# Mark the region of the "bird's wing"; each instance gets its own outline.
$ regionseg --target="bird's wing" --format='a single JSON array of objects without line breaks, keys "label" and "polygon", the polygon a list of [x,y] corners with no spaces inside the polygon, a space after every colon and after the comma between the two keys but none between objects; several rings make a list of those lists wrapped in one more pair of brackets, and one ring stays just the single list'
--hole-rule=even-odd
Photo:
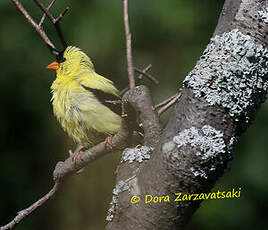
[{"label": "bird's wing", "polygon": [[112,111],[120,116],[122,115],[122,103],[121,99],[118,95],[118,91],[114,85],[112,81],[94,72],[89,73],[87,72],[83,74],[80,74],[80,85],[86,90],[92,93],[102,104],[106,106]]},{"label": "bird's wing", "polygon": [[120,116],[122,115],[122,102],[120,97],[113,94],[108,93],[103,91],[103,90],[90,87],[86,86],[82,84],[82,87],[92,93],[102,104],[106,106],[112,111]]}]

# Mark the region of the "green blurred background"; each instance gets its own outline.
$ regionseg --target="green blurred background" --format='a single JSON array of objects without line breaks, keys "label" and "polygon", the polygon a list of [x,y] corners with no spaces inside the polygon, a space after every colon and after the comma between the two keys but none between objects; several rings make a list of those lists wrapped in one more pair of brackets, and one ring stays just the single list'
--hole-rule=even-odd
[{"label": "green blurred background", "polygon": [[[30,25],[26,21],[10,1],[0,0],[0,63],[1,68],[0,87],[0,144],[1,148],[0,161],[0,225],[5,224],[15,216],[17,211],[28,206],[51,188],[52,184],[51,176],[56,162],[65,159],[69,149],[74,148],[74,144],[62,130],[53,115],[50,100],[51,96],[50,87],[55,78],[55,72],[46,70],[45,66],[54,60],[47,48]],[[155,102],[159,102],[178,90],[184,78],[193,67],[207,44],[213,32],[224,0],[169,0],[165,1],[147,0],[130,1],[130,18],[133,40],[133,50],[135,67],[142,68],[151,63],[153,67],[151,73],[160,80],[161,84],[156,86],[145,80],[145,84],[151,87]],[[254,123],[242,137],[236,148],[231,170],[227,172],[215,186],[214,191],[241,187],[241,198],[237,199],[214,200],[203,202],[200,209],[196,212],[188,228],[204,230],[225,229],[263,229],[268,226],[267,211],[268,207],[267,200],[268,188],[267,177],[268,171],[267,151],[268,107],[267,103],[262,106]],[[94,62],[97,72],[112,79],[121,90],[127,85],[125,47],[122,14],[122,0],[75,0],[57,1],[52,12],[58,15],[68,4],[71,8],[61,23],[68,44],[78,46],[90,56]],[[104,230],[106,213],[108,209],[115,178],[114,173],[120,154],[116,153],[94,162],[81,174],[68,179],[63,188],[57,195],[54,200],[49,202],[17,226],[17,230],[48,229],[63,229],[68,230],[79,229]],[[31,1],[21,0],[34,18],[40,18],[41,12]],[[50,38],[59,45],[54,29],[46,19],[45,28]],[[169,114],[164,114],[163,123],[167,120]],[[41,1],[47,6],[49,1]]]}]

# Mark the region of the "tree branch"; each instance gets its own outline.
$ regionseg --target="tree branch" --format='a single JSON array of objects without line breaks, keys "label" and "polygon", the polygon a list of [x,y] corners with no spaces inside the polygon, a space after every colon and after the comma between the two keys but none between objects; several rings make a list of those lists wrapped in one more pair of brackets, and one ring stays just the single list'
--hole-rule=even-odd
[{"label": "tree branch", "polygon": [[49,9],[45,8],[43,4],[38,0],[34,0],[34,1],[49,19],[55,27],[61,42],[63,46],[64,51],[65,50],[67,46],[67,44],[62,33],[59,22],[61,22],[60,21],[69,9],[69,7],[65,7],[67,8],[55,19],[52,15],[48,10]]},{"label": "tree branch", "polygon": [[126,42],[126,49],[127,61],[128,69],[129,87],[131,89],[135,87],[135,80],[134,73],[132,56],[131,39],[131,35],[129,23],[128,10],[128,0],[123,0],[124,19],[124,23]]},{"label": "tree branch", "polygon": [[146,73],[152,68],[152,64],[149,64],[149,65],[142,70],[141,69],[142,73],[138,76],[138,79],[142,79],[143,77],[144,75],[145,77],[144,73]]},{"label": "tree branch", "polygon": [[[18,0],[12,0],[12,1],[17,8],[24,16],[32,26],[38,33],[42,40],[50,47],[54,49],[56,49],[56,48],[52,42],[50,40],[46,34],[41,27],[39,27],[29,14]],[[54,55],[58,54],[54,52],[53,55]]]},{"label": "tree branch", "polygon": [[[158,111],[158,115],[160,116],[172,106],[176,103],[181,96],[181,94],[179,93],[177,94],[174,96],[173,96],[169,99],[168,99],[160,104],[163,104],[164,102],[168,102],[162,106]],[[159,106],[158,104],[157,106]]]},{"label": "tree branch", "polygon": [[172,100],[179,94],[177,93],[168,98],[158,104],[154,106],[154,109],[157,109],[162,107],[167,104]]},{"label": "tree branch", "polygon": [[[39,23],[39,27],[41,28],[44,21],[46,17],[46,14],[44,13]],[[47,8],[47,11],[49,11],[54,4],[56,0],[52,0],[52,1]]]},{"label": "tree branch", "polygon": [[[160,123],[159,123],[157,115],[152,109],[152,103],[151,98],[149,94],[149,90],[145,86],[140,86],[127,92],[122,98],[123,102],[123,110],[125,114],[122,119],[122,123],[119,132],[112,138],[112,142],[113,150],[121,150],[127,147],[131,138],[133,130],[134,129],[136,120],[134,112],[132,106],[141,112],[142,121],[144,125],[145,132],[148,136],[146,140],[148,142],[153,143],[155,138],[154,130],[156,126],[154,125],[145,124],[145,121],[149,121],[147,115],[151,121],[159,127]],[[106,147],[106,142],[104,141],[95,146],[83,151],[75,161],[73,160],[72,155],[63,162],[58,162],[53,173],[53,179],[55,183],[53,188],[44,196],[34,203],[29,207],[23,210],[18,212],[18,214],[11,222],[6,225],[1,227],[0,230],[4,230],[11,229],[16,225],[21,222],[24,218],[32,213],[39,207],[49,200],[55,195],[63,181],[67,177],[77,172],[89,164],[102,157],[112,152],[111,149]],[[151,111],[145,110],[140,109],[143,108],[151,108]],[[158,123],[156,124],[156,120]]]},{"label": "tree branch", "polygon": [[56,23],[59,23],[60,21],[64,16],[70,8],[71,7],[66,7],[65,9],[55,20]]},{"label": "tree branch", "polygon": [[143,75],[153,82],[153,83],[158,84],[159,84],[159,81],[151,75],[146,72],[151,68],[151,65],[149,65],[146,69],[142,70],[138,69],[139,68],[134,67],[134,70],[139,73],[140,73],[140,76],[137,78],[140,79],[142,78],[142,74]]},{"label": "tree branch", "polygon": [[[143,75],[150,70],[152,67],[152,65],[150,64],[142,70],[142,72],[143,74],[140,74],[138,77],[138,79],[143,79],[141,78],[146,75]],[[121,89],[120,96],[122,96],[131,88],[127,87],[125,88],[122,90]]]},{"label": "tree branch", "polygon": [[46,44],[49,48],[52,54],[57,58],[60,52],[56,49],[55,45],[50,41],[50,40],[42,28],[42,25],[45,19],[45,16],[49,16],[48,17],[55,27],[62,44],[64,49],[68,46],[67,45],[64,39],[59,23],[60,21],[69,9],[69,7],[65,7],[67,8],[55,19],[49,12],[49,9],[52,7],[56,0],[52,0],[52,1],[48,7],[49,8],[45,8],[42,3],[38,0],[34,0],[35,2],[40,8],[44,13],[39,23],[40,24],[37,24],[23,6],[18,0],[12,0],[12,1],[17,8],[23,15],[32,26],[38,33],[41,38]]},{"label": "tree branch", "polygon": [[[195,201],[191,200],[175,202],[175,193],[188,194],[198,194],[208,192],[223,173],[228,163],[232,158],[231,154],[235,143],[253,120],[261,104],[265,100],[268,88],[268,44],[267,40],[268,26],[265,18],[261,17],[267,9],[267,1],[257,0],[226,0],[223,11],[213,37],[194,68],[185,79],[180,98],[177,102],[168,122],[149,157],[146,155],[143,160],[135,160],[136,155],[140,156],[145,150],[125,150],[117,171],[117,183],[111,208],[109,214],[107,230],[121,230],[125,229],[132,230],[141,229],[168,230],[183,229],[193,214],[199,207],[202,200]],[[169,202],[145,203],[145,195],[158,196],[169,196]],[[130,202],[133,196],[139,197],[140,201],[134,204]],[[167,101],[161,105],[169,103],[173,99]]]},{"label": "tree branch", "polygon": [[49,200],[52,199],[56,192],[58,191],[60,183],[56,182],[51,190],[44,196],[27,208],[18,212],[17,216],[9,223],[4,226],[0,227],[0,230],[6,230],[14,228],[14,227],[22,221],[25,217],[29,215],[33,212],[39,207]]}]

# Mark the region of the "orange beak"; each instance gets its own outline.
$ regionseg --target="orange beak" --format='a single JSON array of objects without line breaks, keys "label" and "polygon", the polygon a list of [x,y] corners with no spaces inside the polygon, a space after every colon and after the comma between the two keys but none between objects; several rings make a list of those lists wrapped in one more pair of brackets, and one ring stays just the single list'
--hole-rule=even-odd
[{"label": "orange beak", "polygon": [[55,61],[56,62],[53,62],[46,67],[48,69],[57,70],[59,67],[59,63]]}]

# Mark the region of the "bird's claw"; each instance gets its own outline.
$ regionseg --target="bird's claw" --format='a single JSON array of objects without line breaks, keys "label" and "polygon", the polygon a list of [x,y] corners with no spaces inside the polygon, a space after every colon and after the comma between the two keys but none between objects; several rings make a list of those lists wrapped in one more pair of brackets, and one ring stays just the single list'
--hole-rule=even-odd
[{"label": "bird's claw", "polygon": [[112,140],[113,136],[111,135],[110,135],[106,137],[105,141],[105,145],[106,149],[108,149],[112,150],[113,148]]},{"label": "bird's claw", "polygon": [[81,157],[81,155],[85,152],[83,151],[85,147],[81,145],[80,146],[79,145],[73,153],[70,149],[69,152],[69,153],[72,158],[72,160],[76,166],[77,159]]}]

